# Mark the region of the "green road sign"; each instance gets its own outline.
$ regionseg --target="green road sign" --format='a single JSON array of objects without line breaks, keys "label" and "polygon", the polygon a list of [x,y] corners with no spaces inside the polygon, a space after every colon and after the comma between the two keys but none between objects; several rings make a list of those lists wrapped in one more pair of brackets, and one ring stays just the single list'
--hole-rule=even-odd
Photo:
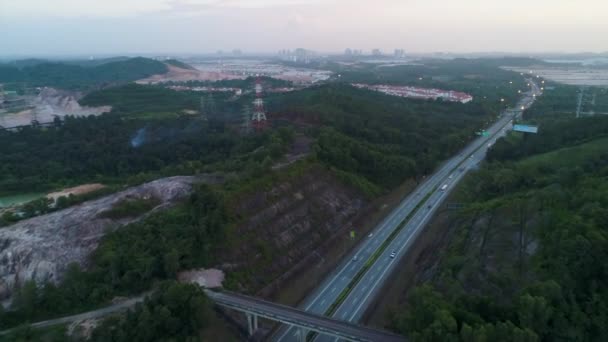
[{"label": "green road sign", "polygon": [[355,231],[351,231],[350,234],[350,236],[353,240],[355,237]]}]

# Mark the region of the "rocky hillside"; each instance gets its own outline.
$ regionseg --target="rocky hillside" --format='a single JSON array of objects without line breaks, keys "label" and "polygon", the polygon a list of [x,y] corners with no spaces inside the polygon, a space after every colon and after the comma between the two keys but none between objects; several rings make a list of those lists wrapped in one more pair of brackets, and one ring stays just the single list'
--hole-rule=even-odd
[{"label": "rocky hillside", "polygon": [[80,116],[99,115],[111,111],[111,106],[98,106],[94,107],[82,106],[77,102],[82,96],[81,92],[44,87],[37,96],[31,95],[23,96],[19,97],[25,101],[25,106],[20,111],[7,113],[0,115],[0,126],[6,128],[10,128],[30,125],[34,120],[41,124],[50,123],[57,117],[62,119],[66,116]]},{"label": "rocky hillside", "polygon": [[[198,180],[194,177],[179,176],[161,179],[125,190],[105,197],[49,214],[22,221],[0,230],[0,300],[10,297],[14,288],[25,281],[33,279],[38,282],[49,281],[56,282],[60,280],[68,265],[74,262],[86,267],[89,254],[96,248],[101,238],[106,232],[142,218],[151,211],[156,211],[171,205],[189,195],[193,184]],[[99,214],[105,213],[126,201],[154,198],[157,205],[147,213],[140,213],[134,216],[124,215],[119,218]]]},{"label": "rocky hillside", "polygon": [[234,238],[228,253],[224,257],[228,280],[232,286],[248,292],[255,292],[274,282],[288,279],[293,268],[314,254],[315,250],[320,247],[339,231],[350,226],[350,222],[367,203],[363,196],[358,192],[341,184],[330,172],[319,166],[315,166],[298,174],[275,182],[268,188],[243,194],[234,200],[232,209],[240,220],[232,234]]}]

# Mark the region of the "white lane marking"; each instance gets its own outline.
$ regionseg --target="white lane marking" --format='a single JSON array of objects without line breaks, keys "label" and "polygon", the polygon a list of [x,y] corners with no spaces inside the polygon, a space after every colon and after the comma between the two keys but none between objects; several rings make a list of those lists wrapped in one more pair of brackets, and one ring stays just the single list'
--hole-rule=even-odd
[{"label": "white lane marking", "polygon": [[[403,199],[399,206],[392,211],[384,221],[380,224],[379,228],[377,228],[373,231],[382,231],[381,235],[384,236],[386,232],[385,229],[390,221],[394,219],[396,215],[398,215],[409,202],[409,201],[413,200],[413,194],[409,194],[411,195]],[[308,311],[317,301],[334,282],[341,276],[341,274],[347,270],[347,267],[343,267],[332,279],[327,282],[327,284],[310,303],[306,306],[305,311]],[[361,248],[365,248],[369,244],[368,240]]]},{"label": "white lane marking", "polygon": [[326,301],[327,300],[323,299],[320,304],[322,306]]},{"label": "white lane marking", "polygon": [[[360,304],[359,305],[355,310],[352,315],[349,319],[349,321],[353,319],[361,308],[362,306],[369,297],[373,291],[369,291],[364,297]],[[374,283],[372,287],[373,289],[377,286],[379,282],[389,269],[392,262],[389,261],[388,265],[385,267],[380,276]],[[399,249],[399,253],[403,250],[411,238],[414,234],[413,233]],[[430,214],[430,212],[429,211],[425,216],[425,220]],[[374,274],[370,279],[373,280],[375,276]]]},{"label": "white lane marking", "polygon": [[332,288],[331,293],[335,292],[336,288],[334,288],[336,287]]}]

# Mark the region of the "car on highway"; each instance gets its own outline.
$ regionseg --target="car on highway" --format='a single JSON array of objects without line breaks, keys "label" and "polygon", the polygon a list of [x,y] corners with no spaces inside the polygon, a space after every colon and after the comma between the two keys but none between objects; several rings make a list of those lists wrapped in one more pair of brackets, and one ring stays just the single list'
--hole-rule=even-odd
[{"label": "car on highway", "polygon": [[369,238],[373,237],[373,232],[371,234],[370,232],[368,236]]},{"label": "car on highway", "polygon": [[453,175],[449,175],[449,177],[447,178],[452,179],[453,177]]},{"label": "car on highway", "polygon": [[394,252],[393,250],[390,255],[390,258],[395,258],[396,254],[395,250]]},{"label": "car on highway", "polygon": [[355,255],[352,260],[353,261],[357,261],[358,260],[358,256],[356,255]]}]

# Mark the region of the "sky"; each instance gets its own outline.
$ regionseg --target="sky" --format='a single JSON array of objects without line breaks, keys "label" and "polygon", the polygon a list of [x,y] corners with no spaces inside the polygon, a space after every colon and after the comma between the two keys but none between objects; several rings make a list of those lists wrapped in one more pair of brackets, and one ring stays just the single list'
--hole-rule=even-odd
[{"label": "sky", "polygon": [[555,52],[608,52],[608,1],[604,0],[0,0],[0,55],[38,56],[59,55],[142,54],[192,54],[239,49],[250,53],[269,52],[300,47],[321,52],[338,52],[347,48],[369,50],[379,48],[385,52],[400,48],[413,53],[440,52],[503,52],[526,53]]}]

